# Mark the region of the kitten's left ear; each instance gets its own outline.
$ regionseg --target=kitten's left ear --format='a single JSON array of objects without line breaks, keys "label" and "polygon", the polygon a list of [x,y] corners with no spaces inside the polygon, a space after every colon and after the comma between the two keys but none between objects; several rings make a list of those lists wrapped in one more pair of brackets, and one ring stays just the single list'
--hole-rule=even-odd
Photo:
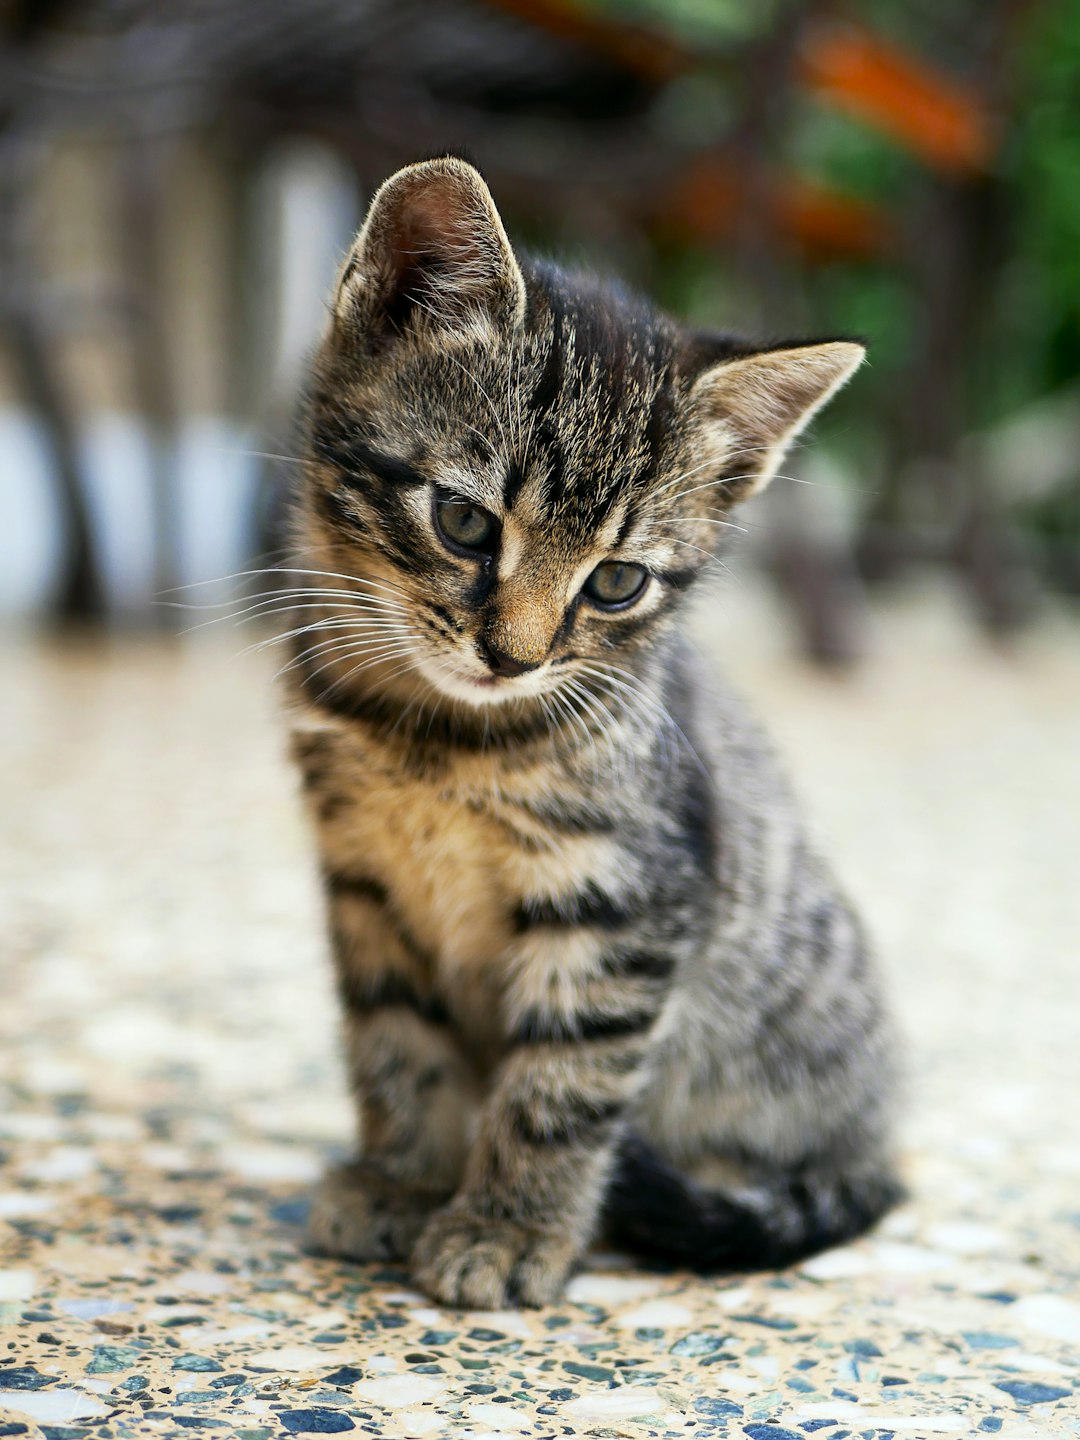
[{"label": "kitten's left ear", "polygon": [[865,347],[857,342],[836,340],[781,348],[725,360],[703,371],[691,388],[691,402],[706,433],[706,444],[717,451],[718,463],[729,469],[734,463],[749,480],[738,492],[741,499],[764,488],[775,474],[788,447],[816,413],[849,380],[865,357]]},{"label": "kitten's left ear", "polygon": [[466,327],[480,315],[498,324],[515,324],[523,317],[526,300],[524,281],[488,187],[476,168],[458,158],[449,157],[415,164],[397,172],[379,188],[341,274],[334,309],[336,322],[371,342],[374,349],[410,330],[454,330]]}]

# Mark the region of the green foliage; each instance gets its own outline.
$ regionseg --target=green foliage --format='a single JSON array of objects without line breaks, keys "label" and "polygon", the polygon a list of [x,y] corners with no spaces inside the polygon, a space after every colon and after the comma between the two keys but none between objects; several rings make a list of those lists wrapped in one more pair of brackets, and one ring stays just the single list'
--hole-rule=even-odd
[{"label": "green foliage", "polygon": [[1033,14],[1020,58],[1021,94],[1008,138],[1007,159],[1016,193],[1015,247],[1016,265],[1013,326],[1027,385],[1033,395],[1080,375],[1080,45],[1080,5],[1058,0]]},{"label": "green foliage", "polygon": [[[1004,53],[998,109],[1001,136],[988,186],[991,261],[964,352],[961,431],[982,431],[1080,377],[1080,4],[1075,0],[1045,0],[1012,10]],[[926,305],[916,247],[945,243],[930,220],[934,189],[950,183],[888,136],[817,97],[798,90],[786,98],[768,162],[776,175],[791,174],[878,208],[895,238],[880,257],[804,264],[793,247],[778,259],[776,310],[795,333],[844,333],[868,339],[871,362],[854,388],[821,423],[820,436],[865,470],[880,468],[885,430],[913,366],[924,364]],[[719,151],[738,130],[746,102],[742,53],[795,9],[790,0],[579,0],[589,8],[672,35],[701,62],[661,90],[649,117],[655,132],[687,154]],[[649,272],[640,276],[661,302],[704,327],[760,329],[760,300],[727,247],[676,245],[667,239],[654,245]],[[854,13],[880,37],[959,81],[978,76],[980,55],[998,21],[981,0],[939,6],[911,0],[862,0]],[[1080,456],[1074,482],[1015,515],[1036,546],[1080,544]]]}]

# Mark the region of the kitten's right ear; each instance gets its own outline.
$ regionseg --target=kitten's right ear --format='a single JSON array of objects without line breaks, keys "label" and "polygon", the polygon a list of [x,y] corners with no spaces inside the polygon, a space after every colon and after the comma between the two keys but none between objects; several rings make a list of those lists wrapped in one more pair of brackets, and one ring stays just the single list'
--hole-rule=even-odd
[{"label": "kitten's right ear", "polygon": [[524,281],[492,197],[479,172],[462,160],[447,158],[414,164],[394,174],[377,190],[364,224],[343,267],[334,306],[335,322],[347,331],[366,337],[374,350],[411,328],[461,331],[481,316],[501,326],[518,324],[524,315],[526,297]]}]

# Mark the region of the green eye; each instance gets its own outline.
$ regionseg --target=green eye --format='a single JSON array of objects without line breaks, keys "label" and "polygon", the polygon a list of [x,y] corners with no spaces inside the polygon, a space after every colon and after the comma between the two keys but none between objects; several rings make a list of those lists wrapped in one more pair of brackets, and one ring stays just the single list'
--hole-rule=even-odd
[{"label": "green eye", "polygon": [[613,608],[628,604],[640,597],[644,590],[648,578],[647,571],[640,565],[611,560],[598,565],[589,576],[583,587],[584,592],[591,600],[604,607]]},{"label": "green eye", "polygon": [[452,549],[483,553],[490,553],[498,534],[498,522],[490,513],[469,501],[437,498],[434,505],[436,527],[443,541]]}]

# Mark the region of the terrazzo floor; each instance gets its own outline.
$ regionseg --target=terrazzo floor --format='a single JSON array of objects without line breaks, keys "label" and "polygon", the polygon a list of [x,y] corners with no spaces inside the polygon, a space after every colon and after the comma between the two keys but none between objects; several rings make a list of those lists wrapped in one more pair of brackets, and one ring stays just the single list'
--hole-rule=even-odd
[{"label": "terrazzo floor", "polygon": [[979,648],[947,600],[897,603],[876,620],[872,660],[850,681],[825,678],[790,661],[784,623],[760,595],[726,596],[703,643],[724,651],[789,755],[804,793],[879,938],[911,1049],[914,1080],[905,1153],[913,1199],[874,1235],[784,1273],[708,1282],[597,1256],[550,1311],[469,1315],[434,1308],[403,1272],[352,1267],[304,1255],[301,1222],[309,1181],[350,1135],[312,867],[292,779],[283,763],[265,656],[237,657],[237,640],[59,649],[9,639],[0,665],[0,1436],[177,1436],[199,1430],[254,1439],[345,1432],[414,1436],[749,1436],[751,1440],[987,1434],[1022,1437],[1080,1435],[1080,1052],[1076,979],[1080,925],[1080,646],[1067,620],[1051,618],[1011,656]]}]

